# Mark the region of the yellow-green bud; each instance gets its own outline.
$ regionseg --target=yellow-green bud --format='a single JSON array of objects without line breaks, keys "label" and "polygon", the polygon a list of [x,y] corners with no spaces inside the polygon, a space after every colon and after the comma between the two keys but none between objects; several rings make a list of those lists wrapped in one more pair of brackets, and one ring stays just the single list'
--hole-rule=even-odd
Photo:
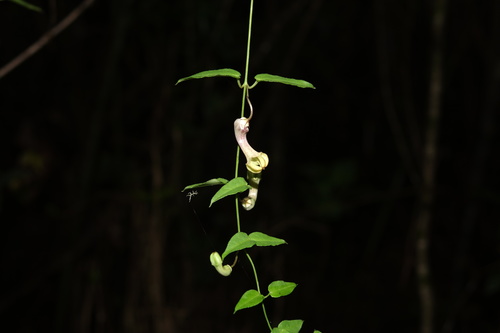
[{"label": "yellow-green bud", "polygon": [[232,267],[229,265],[222,265],[222,259],[218,252],[212,252],[210,256],[210,261],[211,263],[221,275],[225,276],[229,276],[230,275],[232,271]]}]

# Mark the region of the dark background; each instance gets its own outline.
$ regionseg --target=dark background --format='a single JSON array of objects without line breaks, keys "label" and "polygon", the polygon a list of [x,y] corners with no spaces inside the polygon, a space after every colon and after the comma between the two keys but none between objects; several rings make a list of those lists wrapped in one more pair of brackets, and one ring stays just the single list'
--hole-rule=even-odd
[{"label": "dark background", "polygon": [[[244,72],[249,1],[96,0],[93,6],[47,46],[0,80],[0,219],[1,227],[0,330],[7,332],[263,332],[267,329],[259,307],[231,314],[242,292],[254,287],[250,266],[243,257],[229,278],[219,276],[208,261],[211,251],[222,251],[235,230],[234,203],[229,198],[207,207],[215,188],[200,189],[190,203],[181,189],[186,185],[217,177],[232,178],[236,147],[231,124],[240,114],[241,92],[231,78],[190,81],[174,87],[177,79],[203,70],[228,67]],[[418,332],[421,312],[415,268],[415,222],[419,212],[419,198],[429,101],[433,1],[345,1],[299,0],[283,2],[255,0],[250,75],[269,73],[311,81],[316,90],[261,83],[250,92],[255,112],[248,138],[253,147],[270,155],[270,164],[263,175],[256,208],[241,215],[243,231],[261,231],[288,241],[285,247],[251,249],[263,289],[273,280],[294,281],[300,285],[288,298],[265,300],[272,323],[295,318],[305,319],[304,332]],[[435,305],[435,332],[500,332],[500,214],[498,118],[500,82],[500,2],[467,0],[448,3],[445,13],[442,71],[443,89],[437,147],[437,167],[430,228],[430,266]],[[79,1],[31,1],[45,9],[41,15],[8,2],[0,2],[0,66],[10,61],[77,6]]]}]

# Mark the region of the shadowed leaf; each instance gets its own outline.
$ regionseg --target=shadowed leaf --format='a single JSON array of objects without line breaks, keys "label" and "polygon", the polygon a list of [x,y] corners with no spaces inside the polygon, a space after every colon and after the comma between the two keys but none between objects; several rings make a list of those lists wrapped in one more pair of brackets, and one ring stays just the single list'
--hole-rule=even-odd
[{"label": "shadowed leaf", "polygon": [[42,11],[43,10],[39,7],[31,4],[23,0],[7,0],[9,1],[17,4],[26,8],[27,9],[41,13]]},{"label": "shadowed leaf", "polygon": [[208,186],[223,185],[228,183],[228,180],[227,180],[223,178],[215,178],[217,179],[212,179],[202,183],[199,183],[186,186],[182,191],[183,192],[186,190],[194,188],[204,187]]}]

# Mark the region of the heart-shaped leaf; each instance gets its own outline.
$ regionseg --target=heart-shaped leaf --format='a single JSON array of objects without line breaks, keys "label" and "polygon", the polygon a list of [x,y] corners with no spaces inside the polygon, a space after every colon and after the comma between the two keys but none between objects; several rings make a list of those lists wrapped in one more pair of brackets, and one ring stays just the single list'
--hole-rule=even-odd
[{"label": "heart-shaped leaf", "polygon": [[269,284],[268,288],[269,294],[270,292],[271,297],[276,298],[284,296],[286,296],[292,293],[295,288],[296,288],[297,284],[292,282],[287,282],[280,280],[273,282]]},{"label": "heart-shaped leaf", "polygon": [[302,326],[303,322],[303,320],[283,320],[278,326],[278,327],[273,329],[270,333],[298,333],[300,330]]},{"label": "heart-shaped leaf", "polygon": [[212,198],[209,207],[214,203],[219,200],[227,196],[232,195],[243,192],[249,189],[250,187],[244,178],[240,177],[238,177],[233,179],[228,182],[217,191]]},{"label": "heart-shaped leaf", "polygon": [[251,290],[246,291],[242,296],[236,305],[233,313],[235,313],[239,310],[255,306],[259,304],[263,301],[265,297],[256,290],[251,289]]},{"label": "heart-shaped leaf", "polygon": [[286,244],[286,241],[282,239],[276,238],[260,232],[254,232],[249,235],[249,238],[254,241],[255,241],[255,245],[260,246],[274,246],[279,245]]},{"label": "heart-shaped leaf", "polygon": [[222,256],[223,261],[228,254],[244,249],[249,248],[255,245],[255,241],[251,240],[247,234],[243,232],[239,232],[234,235],[233,235],[229,241],[225,250],[222,255]]}]

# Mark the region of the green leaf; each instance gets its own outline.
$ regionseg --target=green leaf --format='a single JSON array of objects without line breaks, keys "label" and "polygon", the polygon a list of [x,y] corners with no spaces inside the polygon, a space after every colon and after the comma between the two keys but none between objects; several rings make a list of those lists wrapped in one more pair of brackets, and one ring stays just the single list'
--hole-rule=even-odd
[{"label": "green leaf", "polygon": [[243,192],[249,189],[250,187],[244,178],[240,177],[238,177],[233,179],[228,182],[217,191],[212,198],[209,207],[214,203],[219,200],[227,196],[232,195]]},{"label": "green leaf", "polygon": [[250,239],[254,241],[257,246],[275,246],[279,245],[286,244],[285,240],[273,237],[270,236],[260,232],[254,232],[249,235]]},{"label": "green leaf", "polygon": [[183,192],[186,190],[190,189],[195,188],[210,186],[219,185],[223,185],[228,183],[228,180],[227,180],[223,178],[215,178],[202,183],[199,183],[186,186],[182,191]]},{"label": "green leaf", "polygon": [[255,241],[251,240],[247,234],[243,232],[239,232],[234,235],[233,235],[229,241],[225,250],[222,255],[222,257],[223,261],[225,257],[231,253],[244,249],[249,248],[255,245]]},{"label": "green leaf", "polygon": [[231,253],[244,249],[249,248],[255,245],[260,246],[271,246],[278,245],[286,243],[284,240],[277,238],[269,236],[260,232],[254,232],[249,235],[243,232],[239,232],[232,236],[232,237],[228,243],[226,248],[222,256],[223,261],[225,257]]},{"label": "green leaf", "polygon": [[288,331],[284,329],[280,328],[272,328],[274,329],[270,332],[273,333],[288,333]]},{"label": "green leaf", "polygon": [[238,71],[234,70],[235,69],[223,68],[225,69],[220,69],[203,71],[187,77],[181,79],[176,82],[176,85],[184,81],[192,79],[208,78],[213,77],[220,76],[231,77],[236,79],[240,79],[241,75]]},{"label": "green leaf", "polygon": [[263,301],[265,297],[256,290],[251,289],[251,290],[246,291],[242,296],[236,305],[233,314],[237,312],[239,310],[255,306],[259,304]]},{"label": "green leaf", "polygon": [[322,332],[318,330],[314,330],[314,332],[312,333],[320,333]]},{"label": "green leaf", "polygon": [[42,12],[42,9],[39,7],[26,2],[27,1],[21,0],[9,0],[9,1],[17,4],[26,8],[27,9],[38,12]]},{"label": "green leaf", "polygon": [[270,333],[298,333],[302,327],[303,321],[304,320],[283,320],[278,326],[278,327],[273,329]]},{"label": "green leaf", "polygon": [[259,74],[255,76],[255,80],[258,82],[269,82],[280,83],[295,86],[302,88],[310,88],[315,89],[315,87],[310,83],[306,81],[297,79],[287,78],[280,76],[269,74]]},{"label": "green leaf", "polygon": [[268,288],[269,294],[270,292],[271,297],[276,298],[284,296],[286,296],[292,293],[293,291],[297,286],[297,284],[292,282],[287,282],[280,280],[273,282],[269,284]]}]

